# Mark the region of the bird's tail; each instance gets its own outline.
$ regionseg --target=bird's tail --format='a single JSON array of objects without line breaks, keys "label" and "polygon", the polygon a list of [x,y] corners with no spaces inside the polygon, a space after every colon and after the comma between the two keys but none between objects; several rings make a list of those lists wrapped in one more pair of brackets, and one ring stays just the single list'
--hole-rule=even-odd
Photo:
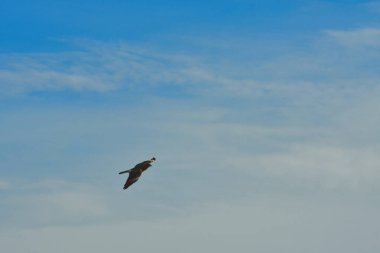
[{"label": "bird's tail", "polygon": [[119,174],[130,173],[132,169],[127,170],[123,171],[122,171],[117,174]]}]

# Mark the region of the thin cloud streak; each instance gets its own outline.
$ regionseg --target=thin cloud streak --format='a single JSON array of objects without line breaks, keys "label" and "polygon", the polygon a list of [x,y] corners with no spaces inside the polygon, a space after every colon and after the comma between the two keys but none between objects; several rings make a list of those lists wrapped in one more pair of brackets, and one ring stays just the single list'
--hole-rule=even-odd
[{"label": "thin cloud streak", "polygon": [[79,52],[59,53],[31,54],[26,56],[10,55],[2,56],[2,61],[7,62],[0,73],[0,80],[3,87],[2,91],[3,95],[7,95],[27,93],[35,91],[71,89],[75,91],[88,91],[105,92],[119,89],[138,88],[142,84],[146,88],[152,85],[163,84],[172,84],[182,83],[191,79],[186,71],[189,57],[185,57],[158,55],[153,52],[148,51],[131,47],[126,44],[110,44],[106,45],[92,42],[97,46],[91,44]]},{"label": "thin cloud streak", "polygon": [[338,42],[345,46],[352,47],[352,48],[357,47],[380,47],[380,28],[362,28],[360,29],[343,31],[337,30],[331,30],[327,31],[327,34],[333,38]]}]

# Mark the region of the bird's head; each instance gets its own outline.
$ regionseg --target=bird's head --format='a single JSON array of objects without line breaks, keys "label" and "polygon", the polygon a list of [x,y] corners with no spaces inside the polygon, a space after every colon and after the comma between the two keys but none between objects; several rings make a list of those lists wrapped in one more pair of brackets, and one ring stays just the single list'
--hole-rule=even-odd
[{"label": "bird's head", "polygon": [[154,157],[149,160],[152,162],[153,162],[157,159]]}]

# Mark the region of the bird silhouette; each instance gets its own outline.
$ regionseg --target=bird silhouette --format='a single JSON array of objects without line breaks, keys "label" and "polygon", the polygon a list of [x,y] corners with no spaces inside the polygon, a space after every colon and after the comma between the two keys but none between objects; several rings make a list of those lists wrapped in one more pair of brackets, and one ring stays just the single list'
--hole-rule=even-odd
[{"label": "bird silhouette", "polygon": [[134,168],[119,172],[119,174],[129,173],[128,179],[127,180],[124,185],[123,189],[125,190],[126,189],[134,183],[137,182],[142,173],[150,167],[152,166],[152,163],[157,159],[154,157],[149,160],[144,161],[135,165]]}]

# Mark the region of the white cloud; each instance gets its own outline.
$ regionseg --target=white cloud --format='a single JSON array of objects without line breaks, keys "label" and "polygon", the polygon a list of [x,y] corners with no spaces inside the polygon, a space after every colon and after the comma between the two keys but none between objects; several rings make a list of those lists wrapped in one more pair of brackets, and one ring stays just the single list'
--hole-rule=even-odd
[{"label": "white cloud", "polygon": [[[3,96],[10,95],[28,93],[34,91],[59,91],[67,89],[77,91],[93,91],[102,92],[111,91],[116,89],[131,88],[142,89],[138,86],[144,85],[144,90],[152,85],[161,84],[177,85],[192,79],[191,74],[187,72],[188,65],[191,65],[195,58],[184,55],[180,56],[174,53],[170,54],[161,54],[154,51],[122,44],[113,43],[108,44],[90,41],[81,44],[83,47],[81,51],[75,51],[64,53],[50,53],[21,55],[13,54],[1,56],[3,69],[0,73],[0,80],[2,87],[1,91]],[[199,78],[195,74],[194,78]]]},{"label": "white cloud", "polygon": [[263,155],[254,159],[255,162],[259,168],[266,169],[270,173],[279,177],[290,178],[295,181],[299,180],[313,184],[319,184],[328,189],[347,188],[362,191],[375,189],[380,181],[380,160],[377,155],[379,151],[378,149],[349,148],[326,146],[312,146],[298,145],[295,147],[291,147],[289,151],[277,154],[276,153]]},{"label": "white cloud", "polygon": [[245,96],[254,95],[255,91],[261,84],[250,78],[243,79],[230,77],[218,69],[218,61],[209,63],[202,55],[195,55],[179,54],[175,52],[165,53],[160,53],[158,49],[154,50],[131,46],[127,44],[110,44],[95,42],[83,43],[83,50],[66,53],[52,53],[21,55],[2,55],[4,68],[0,73],[1,95],[5,96],[29,93],[35,91],[54,91],[71,90],[79,92],[86,91],[106,92],[120,89],[145,90],[163,85],[180,87],[190,93],[200,95]]},{"label": "white cloud", "polygon": [[343,31],[341,30],[331,30],[327,31],[327,34],[343,45],[351,47],[361,47],[365,46],[376,47],[380,47],[380,29],[378,28],[362,28],[360,29]]},{"label": "white cloud", "polygon": [[89,185],[75,183],[71,183],[60,180],[47,180],[37,183],[32,183],[25,181],[21,183],[17,190],[9,192],[8,196],[5,200],[10,209],[15,210],[7,214],[10,216],[4,221],[8,227],[50,226],[52,225],[75,224],[87,223],[96,220],[102,220],[108,213],[108,207],[106,203],[105,196],[93,186]]}]

